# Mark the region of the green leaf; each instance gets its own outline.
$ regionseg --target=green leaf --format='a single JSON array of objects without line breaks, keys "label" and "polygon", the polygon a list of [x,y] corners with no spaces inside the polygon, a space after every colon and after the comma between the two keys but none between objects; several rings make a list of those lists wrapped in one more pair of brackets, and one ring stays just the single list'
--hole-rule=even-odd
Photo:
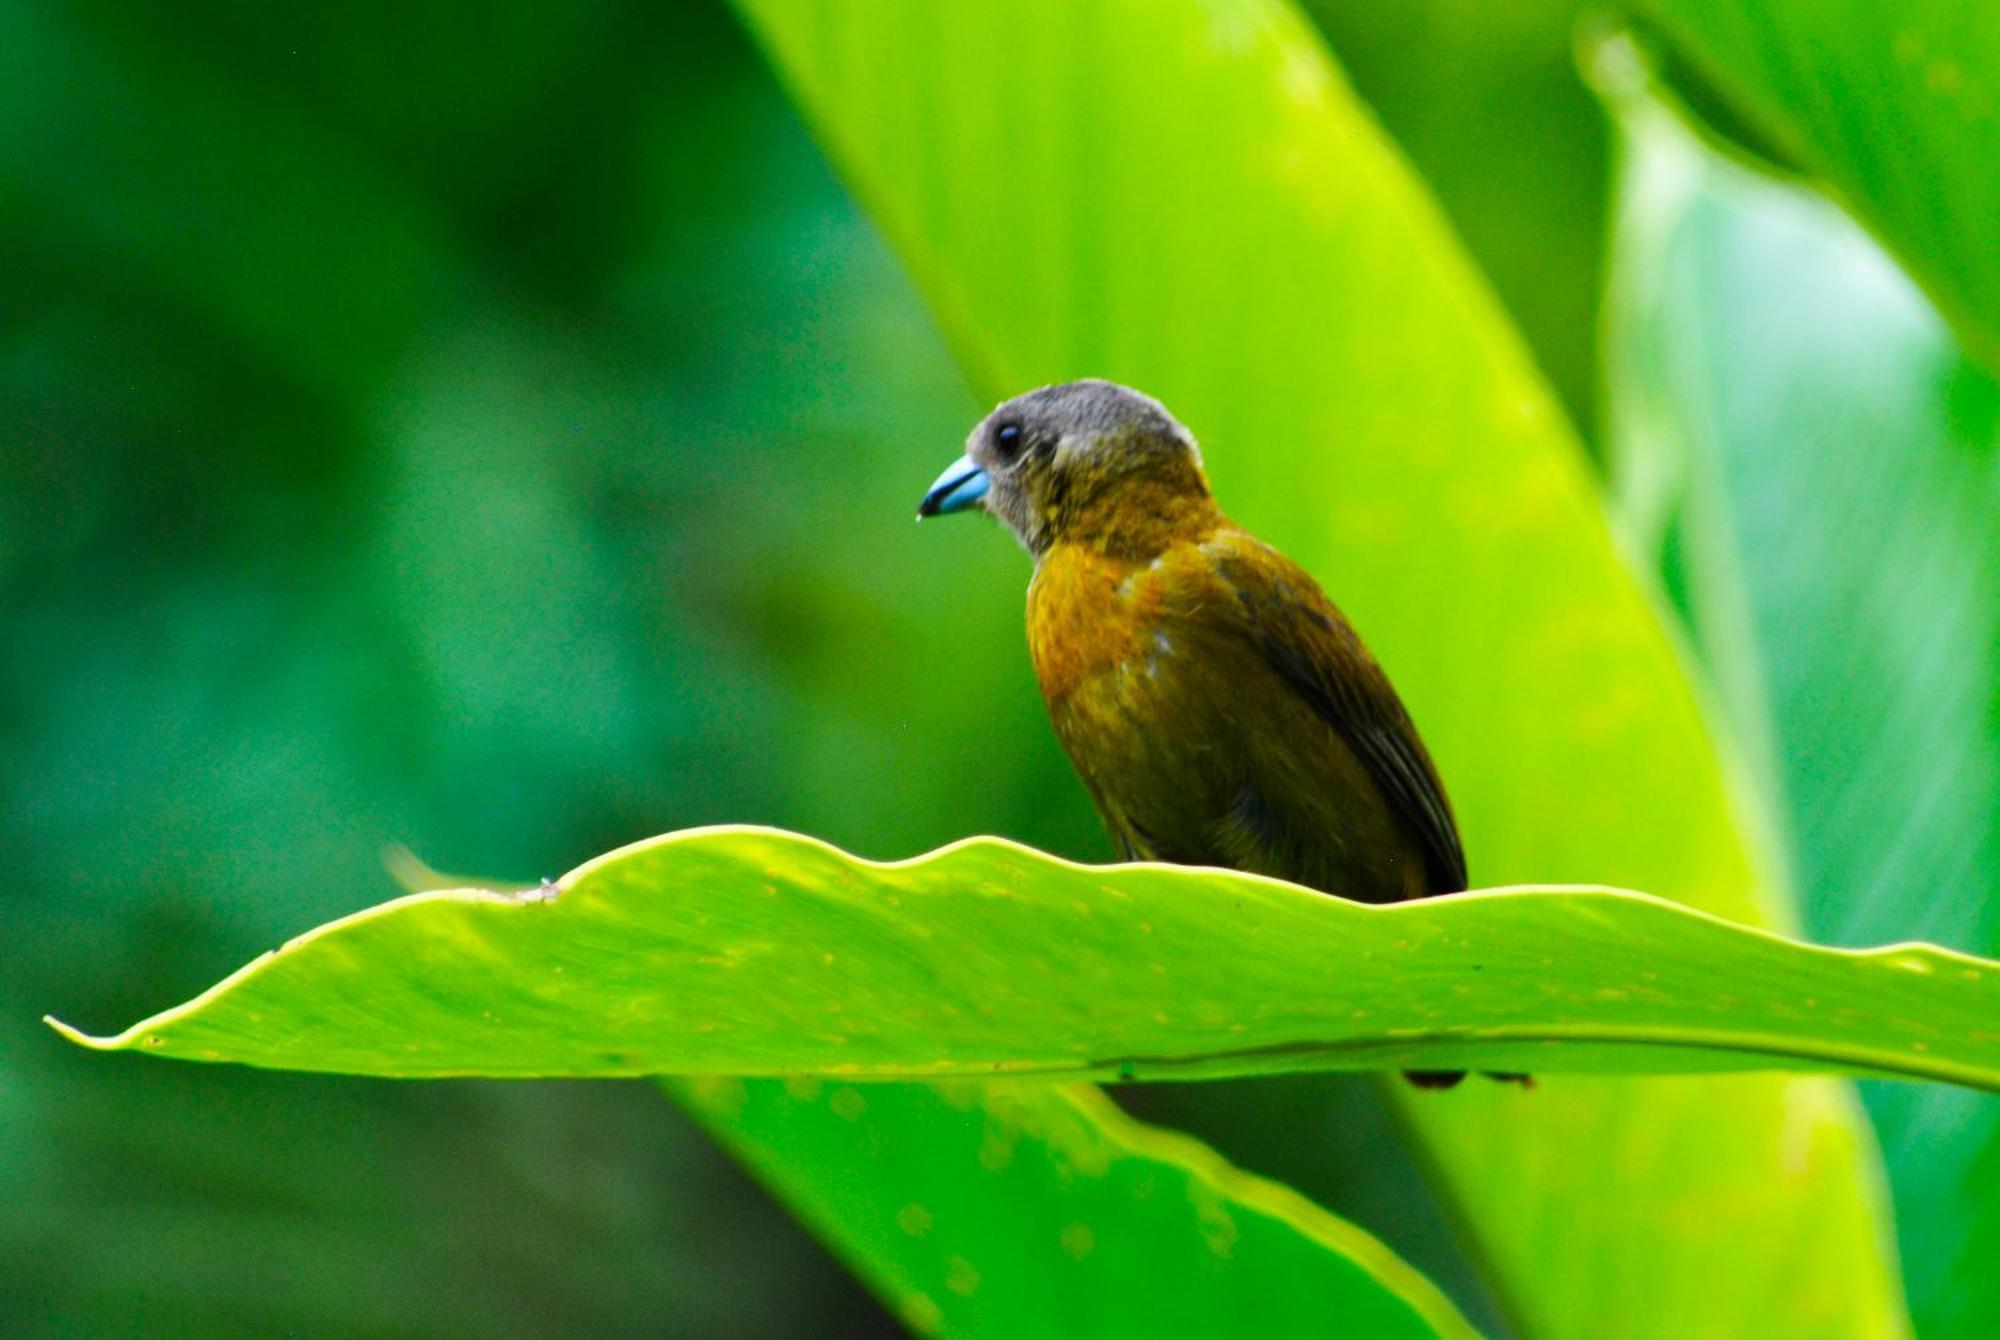
[{"label": "green leaf", "polygon": [[1821,176],[1893,247],[1988,367],[2000,367],[2000,253],[1992,243],[2000,220],[2000,7],[1982,0],[1913,0],[1888,6],[1861,0],[1642,0],[1642,5],[1763,131]]},{"label": "green leaf", "polygon": [[[2000,675],[2000,388],[1961,353],[1938,316],[1862,231],[1819,198],[1753,174],[1705,149],[1661,106],[1634,96],[1621,103],[1626,159],[1616,237],[1619,278],[1607,324],[1618,481],[1645,541],[1673,571],[1692,632],[1740,738],[1751,744],[1769,788],[1814,934],[1847,944],[1911,934],[1982,952],[2000,950],[2000,721],[1990,706]],[[2000,1285],[1988,1267],[2000,1252],[2000,1199],[1989,1171],[2000,1158],[2000,1103],[1968,1094],[1882,1085],[1864,1091],[1887,1157],[1913,1311],[1923,1335],[1983,1335],[2000,1309]]]},{"label": "green leaf", "polygon": [[854,1085],[713,1078],[669,1083],[669,1090],[880,1290],[903,1319],[922,1334],[1017,1336],[1050,1333],[1151,1336],[1182,1332],[1194,1318],[1226,1318],[1244,1334],[1292,1335],[1331,1330],[1372,1337],[1471,1336],[1471,1329],[1437,1290],[1375,1240],[1277,1184],[1235,1170],[1194,1140],[1134,1122],[1091,1087],[1041,1084]]},{"label": "green leaf", "polygon": [[[1593,881],[1648,889],[1740,921],[1784,925],[1791,915],[1781,891],[1758,879],[1685,674],[1654,606],[1625,566],[1576,443],[1501,313],[1436,212],[1288,6],[1251,0],[829,5],[792,0],[738,0],[850,183],[897,245],[982,390],[995,397],[1066,376],[1108,375],[1160,395],[1200,437],[1221,499],[1240,519],[1317,572],[1355,620],[1411,705],[1451,790],[1477,883]],[[1796,1334],[1893,1335],[1903,1326],[1898,1288],[1882,1249],[1873,1149],[1847,1089],[1815,1080],[1550,1081],[1526,1107],[1495,1086],[1467,1086],[1452,1105],[1408,1103],[1409,1116],[1519,1328],[1543,1335],[1679,1335],[1765,1325]],[[911,449],[912,497],[957,448]],[[960,587],[953,598],[1017,602],[1019,591]],[[1742,1241],[1787,1244],[1783,1252],[1741,1252]]]},{"label": "green leaf", "polygon": [[[1077,866],[999,840],[975,839],[908,862],[877,865],[777,829],[719,829],[664,836],[593,860],[542,892],[458,890],[408,896],[307,933],[186,1004],[87,1045],[175,1058],[385,1076],[817,1075],[897,1079],[1005,1074],[1142,1079],[1409,1067],[1557,1072],[1739,1069],[1788,1062],[2000,1086],[2000,965],[1917,945],[1859,954],[1804,946],[1637,894],[1600,890],[1498,891],[1384,907],[1356,904],[1253,875],[1165,866]],[[1536,1098],[1514,1091],[1507,1102],[1532,1111]]]},{"label": "green leaf", "polygon": [[1365,0],[1304,0],[1300,7],[1333,46],[1358,93],[1426,182],[1537,354],[1538,362],[1577,422],[1592,424],[1599,379],[1595,324],[1604,258],[1603,220],[1609,193],[1608,130],[1600,107],[1577,75],[1575,56],[1579,0],[1512,0],[1508,3],[1469,5],[1462,0],[1409,0],[1387,5]]}]

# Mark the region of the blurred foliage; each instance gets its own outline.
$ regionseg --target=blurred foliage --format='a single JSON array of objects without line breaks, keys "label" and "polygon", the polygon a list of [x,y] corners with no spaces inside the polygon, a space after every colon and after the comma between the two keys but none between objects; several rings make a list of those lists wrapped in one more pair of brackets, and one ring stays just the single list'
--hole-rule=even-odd
[{"label": "blurred foliage", "polygon": [[1303,0],[1302,7],[1324,34],[1359,93],[1430,188],[1535,352],[1537,362],[1576,423],[1589,431],[1597,422],[1596,306],[1601,288],[1609,155],[1604,118],[1577,73],[1574,51],[1584,0],[1410,0],[1390,5],[1351,0]]},{"label": "blurred foliage", "polygon": [[1188,1137],[1133,1122],[1095,1088],[1042,1082],[850,1085],[817,1081],[727,1078],[668,1083],[698,1115],[890,1297],[913,1331],[923,1335],[1153,1337],[1205,1329],[1219,1319],[1241,1334],[1342,1333],[1378,1338],[1476,1336],[1439,1289],[1364,1233],[1277,1184],[1242,1173]]},{"label": "blurred foliage", "polygon": [[[1771,810],[1801,891],[1807,927],[1820,939],[1854,945],[1917,937],[1982,953],[2000,949],[2000,601],[2000,384],[1963,354],[1935,312],[1873,242],[1825,201],[1748,173],[1687,133],[1663,107],[1630,90],[1621,97],[1628,141],[1617,233],[1619,288],[1607,303],[1615,476],[1636,536],[1661,563]],[[1991,1191],[2000,1156],[2000,1100],[1930,1087],[1870,1085],[1864,1091],[1887,1158],[1913,1312],[1924,1336],[1983,1336],[2000,1308],[1990,1263],[2000,1246],[2000,1202]]]},{"label": "blurred foliage", "polygon": [[1859,0],[1634,0],[1639,8],[1656,18],[1691,64],[1704,72],[1735,111],[1827,184],[1899,255],[1975,356],[2000,371],[2000,259],[1991,241],[2000,218],[2000,9],[1986,0],[1911,0],[1891,6]]}]

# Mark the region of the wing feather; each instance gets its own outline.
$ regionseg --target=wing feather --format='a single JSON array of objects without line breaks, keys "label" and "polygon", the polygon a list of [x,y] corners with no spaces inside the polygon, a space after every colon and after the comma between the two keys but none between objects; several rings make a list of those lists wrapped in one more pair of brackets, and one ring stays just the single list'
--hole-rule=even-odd
[{"label": "wing feather", "polygon": [[1241,605],[1241,615],[1260,653],[1285,682],[1347,741],[1394,811],[1416,837],[1425,857],[1427,882],[1433,893],[1457,892],[1467,888],[1467,870],[1459,834],[1441,780],[1402,702],[1355,632],[1307,573],[1275,550],[1238,531],[1216,558],[1215,569]]}]

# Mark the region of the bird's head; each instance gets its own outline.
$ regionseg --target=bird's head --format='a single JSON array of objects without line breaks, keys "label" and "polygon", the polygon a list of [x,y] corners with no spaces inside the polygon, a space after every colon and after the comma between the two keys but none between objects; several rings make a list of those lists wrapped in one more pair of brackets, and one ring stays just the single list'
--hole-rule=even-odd
[{"label": "bird's head", "polygon": [[920,503],[919,518],[981,507],[1002,521],[1031,553],[1038,557],[1056,542],[1079,542],[1135,556],[1158,550],[1173,533],[1206,517],[1213,508],[1195,439],[1157,400],[1121,385],[1103,380],[1083,380],[1038,388],[999,405],[971,432],[964,456],[944,471]]}]

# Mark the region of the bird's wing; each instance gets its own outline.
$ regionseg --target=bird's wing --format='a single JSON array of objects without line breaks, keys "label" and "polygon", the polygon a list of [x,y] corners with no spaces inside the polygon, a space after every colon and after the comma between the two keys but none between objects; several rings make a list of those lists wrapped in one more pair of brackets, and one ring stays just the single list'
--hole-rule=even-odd
[{"label": "bird's wing", "polygon": [[1459,834],[1440,779],[1402,703],[1360,639],[1309,574],[1274,549],[1238,531],[1205,544],[1218,577],[1239,602],[1241,620],[1264,659],[1313,710],[1337,730],[1361,760],[1389,804],[1418,838],[1425,857],[1427,882],[1433,893],[1457,892],[1467,888],[1467,872]]}]

